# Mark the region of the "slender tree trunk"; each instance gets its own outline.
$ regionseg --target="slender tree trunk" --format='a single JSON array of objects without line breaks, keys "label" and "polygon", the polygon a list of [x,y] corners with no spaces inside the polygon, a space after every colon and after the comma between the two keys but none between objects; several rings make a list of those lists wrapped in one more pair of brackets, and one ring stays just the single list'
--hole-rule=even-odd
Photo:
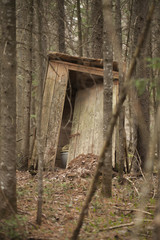
[{"label": "slender tree trunk", "polygon": [[[1,92],[1,70],[2,56],[2,4],[1,3],[3,2],[0,1],[0,94]],[[1,93],[0,95],[0,127],[1,125]],[[1,130],[0,132],[0,157],[1,155]],[[0,158],[1,160],[1,156]]]},{"label": "slender tree trunk", "polygon": [[[157,140],[157,145],[158,171],[158,186],[157,193],[158,197],[156,210],[155,212],[154,231],[153,239],[156,240],[160,240],[160,220],[159,222],[160,216],[160,125],[158,125]],[[153,57],[155,58],[159,58],[160,56],[160,16],[160,2],[158,1],[157,0],[156,10],[155,8],[155,12],[154,27],[153,25],[155,43],[154,45],[155,51]],[[156,101],[157,103],[156,112],[160,112],[158,110],[158,108],[160,108],[159,94],[160,92],[160,69],[158,68],[155,73],[155,77],[157,81],[156,83],[157,85],[157,97]],[[159,122],[160,120],[160,115],[159,117]]]},{"label": "slender tree trunk", "polygon": [[[16,112],[17,136],[17,140],[22,139],[23,137],[23,129],[24,123],[23,125],[24,100],[23,96],[24,90],[24,79],[25,73],[24,68],[25,70],[24,64],[25,66],[24,53],[24,47],[25,49],[24,43],[24,39],[25,25],[27,21],[26,18],[25,10],[23,9],[26,9],[24,1],[20,0],[17,0],[16,3],[17,13],[16,20],[17,32],[16,30],[17,52],[16,56],[17,58],[17,63],[16,82],[16,106],[17,114]],[[22,156],[22,146],[23,140],[22,140],[18,142],[17,143],[16,149],[18,158],[17,159],[17,167],[19,168]]]},{"label": "slender tree trunk", "polygon": [[[126,45],[124,60],[124,61],[126,64],[126,69],[129,64],[132,57],[134,48],[133,45],[134,26],[135,22],[134,21],[133,12],[133,8],[134,0],[130,0],[128,3],[127,12],[129,12],[129,14],[127,26],[127,30]],[[129,146],[130,152],[131,150],[134,155],[136,149],[137,135],[134,112],[133,109],[133,99],[134,99],[132,95],[133,94],[131,90],[130,93],[128,97],[128,105],[129,111],[128,109],[129,127]]]},{"label": "slender tree trunk", "polygon": [[[141,163],[141,167],[144,168],[144,165],[148,148],[149,134],[149,122],[150,124],[149,115],[149,94],[147,81],[146,83],[146,87],[142,94],[138,96],[140,110],[142,114],[142,118],[137,120],[137,142],[138,160],[140,157]],[[148,10],[149,2],[148,0],[135,0],[134,6],[135,24],[134,39],[134,43],[136,46],[138,36],[139,36],[143,28],[146,17],[146,15]],[[137,79],[137,81],[145,80],[146,81],[150,76],[149,77],[149,72],[147,68],[147,64],[146,59],[149,55],[148,51],[149,49],[149,37],[148,37],[145,42],[140,56],[138,60],[137,59],[137,64],[135,74],[135,79]],[[140,124],[140,120],[144,122],[144,124]],[[135,166],[134,170],[136,171],[136,165],[133,166]]]},{"label": "slender tree trunk", "polygon": [[89,4],[88,0],[86,0],[86,6],[85,10],[86,16],[86,27],[84,33],[84,38],[83,36],[84,40],[84,48],[85,54],[83,54],[87,57],[89,57],[89,18],[90,20],[89,11]]},{"label": "slender tree trunk", "polygon": [[57,0],[57,12],[58,16],[57,14],[58,24],[58,30],[59,46],[59,52],[64,52],[64,54],[66,50],[65,45],[65,17],[64,4],[64,0]]},{"label": "slender tree trunk", "polygon": [[[158,141],[158,152],[157,150],[158,154],[158,182],[157,197],[158,197],[157,204],[155,212],[154,223],[153,239],[154,240],[160,240],[160,220],[159,222],[160,216],[160,158],[159,153],[160,137],[160,125],[158,125],[157,139]],[[158,117],[158,118],[160,122],[160,114]],[[157,110],[157,112],[160,112],[160,110]],[[160,108],[160,104],[159,107],[157,108]]]},{"label": "slender tree trunk", "polygon": [[1,123],[0,127],[1,137],[0,174],[0,217],[6,217],[7,215],[15,213],[17,211],[16,196],[16,9],[15,0],[10,0],[8,1],[1,1],[2,20],[2,41],[1,74],[0,78],[1,92]]},{"label": "slender tree trunk", "polygon": [[77,11],[78,25],[78,36],[79,50],[79,56],[83,56],[83,52],[82,39],[82,29],[81,25],[82,25],[81,15],[80,0],[77,0]]},{"label": "slender tree trunk", "polygon": [[[104,40],[103,49],[104,47],[103,53],[104,67],[104,93],[103,114],[103,121],[104,127],[103,125],[104,133],[104,139],[106,138],[107,128],[111,118],[112,114],[112,96],[113,76],[112,71],[113,69],[112,64],[113,66],[112,45],[111,41],[112,31],[111,26],[110,24],[112,20],[111,18],[112,16],[112,5],[111,0],[103,0],[103,6],[104,26],[104,37],[103,35]],[[106,197],[111,197],[112,195],[112,144],[110,144],[110,146],[105,154],[105,157],[104,164],[102,172],[103,176],[102,177],[102,194]],[[110,141],[112,141],[111,138]]]},{"label": "slender tree trunk", "polygon": [[[121,7],[120,0],[116,0],[115,15],[115,28],[117,36],[117,42],[115,47],[115,51],[116,59],[118,60],[119,68],[119,92],[120,92],[123,86],[123,75],[122,56],[122,37],[121,18]],[[118,134],[118,149],[119,151],[117,155],[118,155],[118,159],[117,164],[118,162],[119,181],[122,182],[123,178],[124,162],[124,106],[121,110],[119,118],[118,129],[119,133]]]},{"label": "slender tree trunk", "polygon": [[43,194],[43,150],[44,146],[43,142],[43,138],[41,130],[42,105],[43,87],[43,75],[42,70],[43,70],[41,66],[43,65],[43,57],[41,54],[43,51],[42,31],[43,27],[42,26],[43,4],[43,1],[39,2],[39,0],[36,0],[37,17],[38,27],[38,34],[39,32],[38,39],[38,52],[37,59],[38,73],[38,77],[39,83],[38,81],[37,99],[37,103],[38,107],[37,112],[37,142],[38,162],[38,197],[37,216],[37,222],[40,226],[41,225],[42,217],[42,212]]},{"label": "slender tree trunk", "polygon": [[20,163],[19,164],[19,170],[24,170],[24,171],[28,169],[28,165],[30,154],[30,122],[31,102],[31,96],[32,76],[32,37],[33,17],[33,0],[28,0],[27,5],[26,14],[28,15],[27,19],[27,23],[25,37],[25,43],[26,47],[24,48],[25,68],[24,90],[23,100],[24,102],[23,131],[23,144],[22,148],[23,156]]},{"label": "slender tree trunk", "polygon": [[92,0],[91,13],[91,19],[93,28],[92,35],[92,57],[95,58],[103,58],[103,47],[102,49],[103,43],[103,21],[102,4],[102,0]]}]

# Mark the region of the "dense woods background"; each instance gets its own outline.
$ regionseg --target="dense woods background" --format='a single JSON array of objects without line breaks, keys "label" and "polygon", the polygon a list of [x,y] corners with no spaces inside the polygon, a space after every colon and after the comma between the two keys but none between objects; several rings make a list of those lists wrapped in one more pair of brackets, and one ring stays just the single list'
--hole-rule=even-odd
[{"label": "dense woods background", "polygon": [[[139,39],[147,22],[150,4],[156,4],[151,24],[148,28],[143,45],[140,50],[140,54],[136,59],[136,64],[132,75],[133,83],[131,88],[128,87],[128,95],[124,105],[120,111],[116,131],[116,163],[114,167],[118,174],[119,185],[124,183],[124,173],[144,176],[144,181],[152,182],[152,174],[156,173],[158,183],[156,187],[157,197],[157,207],[155,212],[156,220],[154,224],[154,239],[160,239],[159,235],[160,229],[159,169],[160,149],[159,123],[160,65],[160,1],[136,0],[58,0],[54,1],[45,0],[0,0],[0,7],[0,215],[3,219],[17,212],[16,178],[16,169],[20,171],[29,171],[35,174],[38,168],[38,203],[37,222],[41,225],[42,209],[42,191],[43,155],[44,151],[41,121],[41,110],[47,62],[47,55],[49,51],[61,52],[70,55],[92,58],[102,58],[104,69],[104,116],[103,120],[104,138],[106,140],[107,129],[112,113],[112,104],[113,60],[118,62],[119,72],[119,93],[123,88],[128,70]],[[102,170],[102,193],[104,197],[112,197],[112,146],[110,146],[105,155]],[[145,188],[141,200],[147,199],[149,188]]]}]

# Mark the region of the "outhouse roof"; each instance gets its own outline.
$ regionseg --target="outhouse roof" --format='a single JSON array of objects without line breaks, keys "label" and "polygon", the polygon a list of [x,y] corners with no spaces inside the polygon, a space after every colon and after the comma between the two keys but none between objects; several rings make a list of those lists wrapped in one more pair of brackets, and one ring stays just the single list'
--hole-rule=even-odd
[{"label": "outhouse roof", "polygon": [[[48,56],[49,60],[56,60],[66,62],[72,63],[80,65],[88,66],[90,67],[103,68],[103,59],[88,58],[84,57],[75,56],[71,56],[67,54],[56,52],[49,52]],[[113,71],[118,71],[118,65],[116,61],[113,61]]]}]

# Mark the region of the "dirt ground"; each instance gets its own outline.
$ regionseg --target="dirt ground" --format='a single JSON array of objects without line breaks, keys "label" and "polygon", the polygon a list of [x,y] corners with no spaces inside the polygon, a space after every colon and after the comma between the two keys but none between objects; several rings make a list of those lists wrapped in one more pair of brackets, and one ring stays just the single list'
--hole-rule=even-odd
[{"label": "dirt ground", "polygon": [[[36,239],[51,240],[51,239],[66,240],[70,239],[73,230],[76,225],[78,217],[84,202],[96,165],[97,157],[90,154],[86,156],[82,154],[70,164],[68,169],[57,169],[53,172],[44,173],[44,181],[43,210],[42,225],[38,226],[36,222],[37,196],[37,175],[33,176],[28,172],[17,172],[17,189],[18,215],[16,215],[16,220],[10,219],[0,224],[0,239],[28,239],[32,240]],[[140,194],[140,186],[143,181],[142,177],[138,179],[129,175],[125,175],[125,180],[123,185],[119,185],[117,175],[113,173],[112,190],[113,196],[109,199],[104,199],[101,194],[101,187],[99,184],[99,188],[92,201],[79,236],[79,240],[86,240],[119,239],[126,240],[131,239],[134,231],[133,221],[136,213]],[[153,193],[148,200],[144,215],[144,223],[141,229],[139,239],[152,239],[153,221],[156,201],[155,198],[155,194],[156,182],[153,189]]]}]

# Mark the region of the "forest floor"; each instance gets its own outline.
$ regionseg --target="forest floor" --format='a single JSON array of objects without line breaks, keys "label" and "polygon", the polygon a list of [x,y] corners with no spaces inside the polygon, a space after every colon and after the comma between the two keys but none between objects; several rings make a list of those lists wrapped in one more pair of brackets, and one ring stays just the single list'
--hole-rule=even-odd
[{"label": "forest floor", "polygon": [[[28,172],[17,172],[17,189],[18,215],[16,215],[16,219],[9,219],[0,223],[0,239],[9,239],[52,240],[65,240],[70,239],[71,235],[76,224],[92,178],[96,164],[97,158],[91,155],[87,156],[82,155],[70,164],[69,169],[59,169],[57,168],[55,172],[44,173],[44,184],[43,207],[42,225],[38,226],[36,222],[37,196],[37,175],[33,176]],[[89,209],[79,236],[79,240],[123,239],[121,240],[130,239],[134,231],[133,221],[136,214],[140,191],[140,186],[143,181],[142,177],[136,178],[130,175],[124,175],[125,180],[123,185],[118,184],[118,177],[114,173],[112,184],[112,190],[113,196],[109,199],[104,199],[101,194],[101,185],[96,193],[90,205]],[[154,214],[156,201],[154,197],[154,190],[153,195],[149,198],[145,209],[143,225],[140,230],[140,235],[138,239],[152,239],[153,223]],[[155,186],[156,177],[154,177]]]}]

